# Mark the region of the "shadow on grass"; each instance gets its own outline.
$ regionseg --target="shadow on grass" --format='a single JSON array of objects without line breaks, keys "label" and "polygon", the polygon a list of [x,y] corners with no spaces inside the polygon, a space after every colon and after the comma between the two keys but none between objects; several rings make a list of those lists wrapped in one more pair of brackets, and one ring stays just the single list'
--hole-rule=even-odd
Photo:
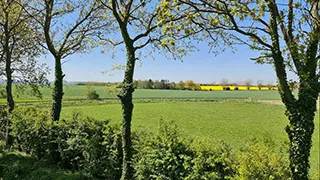
[{"label": "shadow on grass", "polygon": [[52,165],[48,163],[39,161],[29,156],[19,153],[12,153],[0,152],[0,179],[7,180],[15,179],[24,180],[85,180],[94,179],[78,173],[74,173],[61,170]]}]

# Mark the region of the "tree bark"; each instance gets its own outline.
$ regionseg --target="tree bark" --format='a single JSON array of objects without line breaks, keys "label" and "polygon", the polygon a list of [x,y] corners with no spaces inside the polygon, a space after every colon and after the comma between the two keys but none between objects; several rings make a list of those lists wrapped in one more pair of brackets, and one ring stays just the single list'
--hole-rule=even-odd
[{"label": "tree bark", "polygon": [[312,145],[312,135],[314,131],[314,118],[316,110],[316,104],[318,96],[317,80],[314,72],[307,72],[309,71],[308,67],[303,74],[308,74],[300,76],[300,85],[298,95],[298,100],[294,97],[290,88],[287,81],[287,75],[285,69],[283,58],[280,51],[275,50],[273,53],[273,57],[277,76],[279,80],[279,92],[282,100],[286,107],[286,114],[289,120],[289,124],[286,128],[290,143],[289,148],[289,153],[290,167],[292,175],[293,180],[307,180],[308,178],[310,150]]},{"label": "tree bark", "polygon": [[298,98],[299,98],[293,106],[294,107],[286,112],[289,118],[290,125],[286,127],[286,131],[288,135],[290,141],[289,154],[290,163],[290,167],[292,174],[294,180],[303,180],[308,179],[308,173],[310,166],[309,158],[310,156],[310,150],[312,146],[312,137],[314,130],[314,121],[317,104],[318,92],[317,85],[318,81],[316,77],[315,73],[309,72],[306,78],[300,77],[300,85],[299,89]]},{"label": "tree bark", "polygon": [[[62,105],[63,91],[63,80],[64,76],[62,70],[61,57],[57,56],[55,58],[55,76],[53,94],[52,93],[53,100],[51,114],[52,124],[55,122],[59,121],[61,112]],[[58,164],[61,160],[61,155],[58,149],[58,144],[55,140],[57,139],[57,132],[54,125],[51,127],[53,128],[50,132],[50,136],[52,140],[52,141],[49,146],[50,150],[50,156],[52,160],[55,164]]]},{"label": "tree bark", "polygon": [[134,90],[133,83],[133,78],[135,63],[135,50],[132,42],[128,42],[130,43],[126,43],[127,59],[127,61],[125,73],[123,84],[120,94],[118,96],[121,101],[122,109],[122,140],[123,158],[122,173],[121,180],[131,180],[133,177],[133,169],[131,164],[132,158],[132,152],[133,150],[131,136],[131,127],[132,115],[134,104],[133,106],[132,98]]},{"label": "tree bark", "polygon": [[[6,95],[7,97],[8,111],[10,115],[13,111],[15,107],[15,104],[12,93],[12,84],[13,80],[12,79],[11,62],[11,58],[9,57],[7,57],[6,61],[6,75],[7,79],[6,88]],[[11,122],[9,118],[7,120],[6,128],[7,126],[6,133],[6,145],[9,150],[12,145],[13,143],[13,136],[9,133],[11,133]],[[10,54],[9,56],[11,56]]]},{"label": "tree bark", "polygon": [[63,80],[64,76],[62,70],[61,57],[57,57],[59,56],[55,57],[55,76],[53,93],[52,95],[53,99],[51,115],[51,118],[53,122],[55,121],[59,121],[61,112],[63,94]]},{"label": "tree bark", "polygon": [[[5,14],[6,20],[4,26],[4,33],[5,37],[4,50],[5,54],[6,66],[5,68],[7,81],[6,84],[6,92],[7,98],[8,110],[9,114],[13,112],[15,105],[15,104],[12,93],[12,81],[13,83],[12,76],[11,62],[12,60],[12,53],[10,45],[10,40],[9,21],[9,15],[7,11]],[[7,148],[10,148],[12,146],[13,142],[13,137],[14,136],[10,135],[11,131],[10,124],[11,126],[11,122],[9,118],[7,119],[6,130],[6,144]]]}]

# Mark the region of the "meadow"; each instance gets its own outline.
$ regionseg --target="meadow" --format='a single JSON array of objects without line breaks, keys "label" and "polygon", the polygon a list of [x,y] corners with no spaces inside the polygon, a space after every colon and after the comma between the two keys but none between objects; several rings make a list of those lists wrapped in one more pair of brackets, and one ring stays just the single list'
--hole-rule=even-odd
[{"label": "meadow", "polygon": [[[182,136],[186,138],[203,139],[208,139],[216,141],[223,141],[236,149],[239,149],[256,138],[261,140],[265,138],[272,139],[279,145],[288,141],[287,135],[284,129],[288,123],[287,117],[284,114],[285,107],[281,105],[267,104],[255,102],[248,102],[241,100],[223,100],[215,102],[177,102],[135,103],[133,118],[133,129],[137,131],[152,132],[156,132],[161,119],[168,121],[172,121],[177,125]],[[101,120],[110,119],[112,123],[121,123],[121,108],[120,104],[104,104],[102,105],[95,105],[69,106],[64,108],[62,114],[62,118],[70,118],[74,112],[80,112],[84,115],[94,117]],[[313,145],[311,155],[311,172],[319,172],[319,118],[315,118],[315,131],[313,137]],[[315,117],[319,117],[318,113]]]},{"label": "meadow", "polygon": [[[276,100],[280,100],[280,95],[279,97],[278,91],[272,90],[273,91],[265,90],[267,91],[262,90],[244,91],[199,91],[177,90],[166,90],[136,89],[134,93],[134,98],[137,99],[245,99],[249,98],[253,99]],[[87,88],[86,86],[72,85],[65,85],[64,88],[64,100],[67,101],[83,100],[87,98],[85,94]],[[40,89],[43,95],[43,99],[41,100],[31,96],[27,93],[21,94],[17,97],[17,92],[14,90],[15,95],[17,103],[22,102],[33,102],[50,101],[51,99],[52,88],[45,87]],[[117,99],[115,89],[110,89],[104,86],[91,86],[100,96],[101,99]],[[0,99],[0,102],[5,102],[5,99]]]},{"label": "meadow", "polygon": [[[233,148],[238,150],[246,144],[250,143],[253,139],[260,139],[269,138],[275,141],[278,146],[289,140],[284,129],[288,123],[288,118],[284,115],[285,107],[279,103],[275,104],[268,104],[257,101],[266,100],[280,102],[280,97],[277,91],[191,91],[169,90],[153,90],[137,89],[134,93],[135,104],[132,123],[133,123],[133,131],[154,132],[158,129],[160,120],[173,121],[178,127],[182,137],[186,138],[201,139],[209,139],[215,141],[222,141],[228,144]],[[117,99],[114,92],[110,92],[103,86],[95,86],[93,87],[104,101],[92,101],[86,99],[85,93],[87,86],[68,85],[64,87],[65,94],[64,99],[65,103],[62,112],[62,118],[71,119],[73,112],[81,112],[83,115],[93,117],[100,120],[111,120],[111,123],[121,124],[121,104],[117,101],[107,101]],[[315,131],[313,137],[313,146],[311,152],[311,173],[318,172],[320,167],[319,162],[319,114],[317,114],[315,120]],[[19,103],[30,102],[45,103],[50,102],[51,92],[51,88],[43,88],[43,101],[27,95],[23,95],[17,98],[18,106],[24,105]],[[77,102],[77,105],[68,104],[67,101],[72,101]],[[49,108],[50,103],[43,107]],[[0,100],[5,103],[5,98]],[[146,101],[136,101],[141,99]]]}]

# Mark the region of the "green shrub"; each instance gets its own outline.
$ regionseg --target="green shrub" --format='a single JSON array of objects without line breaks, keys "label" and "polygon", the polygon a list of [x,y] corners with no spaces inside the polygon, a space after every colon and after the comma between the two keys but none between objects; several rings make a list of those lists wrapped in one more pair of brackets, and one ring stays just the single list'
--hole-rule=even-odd
[{"label": "green shrub", "polygon": [[86,176],[81,173],[77,172],[72,172],[59,169],[58,168],[43,161],[40,161],[34,158],[23,153],[9,153],[5,152],[0,154],[0,179],[11,180],[11,179],[28,180],[67,180],[93,180],[93,178]]},{"label": "green shrub", "polygon": [[8,97],[7,96],[6,89],[4,87],[0,86],[0,99],[4,99]]},{"label": "green shrub", "polygon": [[88,86],[87,85],[86,94],[87,98],[91,100],[99,100],[99,95],[96,91],[96,89],[95,91],[92,87]]},{"label": "green shrub", "polygon": [[2,105],[0,105],[0,142],[1,140],[5,141],[6,130],[6,126],[8,118],[8,114],[7,111],[6,106]]},{"label": "green shrub", "polygon": [[18,108],[12,113],[10,117],[12,124],[11,123],[12,133],[15,138],[16,136],[17,142],[16,146],[18,146],[25,152],[33,154],[39,159],[43,159],[48,155],[47,152],[48,144],[50,140],[49,133],[51,129],[51,123],[50,116],[49,112],[42,109],[36,109],[32,107],[28,107],[24,108]]},{"label": "green shrub", "polygon": [[[223,143],[218,143],[209,139],[201,138],[202,141],[187,141],[180,136],[177,130],[177,126],[171,122],[167,123],[161,121],[158,134],[153,134],[133,133],[134,156],[132,164],[134,169],[135,179],[142,180],[183,180],[238,179],[242,180],[251,179],[290,179],[290,172],[288,160],[285,157],[285,152],[279,150],[272,140],[260,142],[256,140],[249,145],[239,151],[232,151],[230,147]],[[73,118],[68,120],[62,120],[52,125],[49,112],[39,108],[30,107],[22,108],[18,107],[10,117],[12,121],[11,127],[12,133],[16,138],[15,147],[19,147],[25,152],[37,157],[39,162],[44,162],[50,160],[49,155],[50,150],[49,143],[57,143],[61,159],[58,164],[61,168],[84,173],[92,178],[105,179],[120,179],[121,175],[122,157],[121,130],[120,125],[110,125],[108,120],[99,121],[88,117],[83,116],[79,113],[74,113]],[[5,121],[7,115],[5,108],[0,109],[1,121]],[[39,173],[43,173],[41,169]]]},{"label": "green shrub", "polygon": [[183,140],[179,136],[177,131],[177,127],[172,123],[168,124],[161,121],[159,132],[156,136],[153,136],[144,140],[141,148],[138,153],[136,157],[137,161],[135,164],[136,175],[135,173],[136,178],[140,180],[148,179],[155,179],[159,180],[170,179],[182,179],[188,175],[189,170],[191,161],[193,156],[193,152],[189,149],[189,145]]},{"label": "green shrub", "polygon": [[184,180],[191,180],[198,179],[196,180],[218,179],[232,179],[235,174],[235,165],[234,167],[235,162],[234,155],[231,151],[231,148],[226,144],[222,142],[220,143],[215,142],[209,139],[202,138],[201,140],[198,140],[192,143],[193,150],[195,151],[196,155],[193,159],[191,163],[190,174]]},{"label": "green shrub", "polygon": [[[121,168],[122,160],[120,128],[114,125],[110,126],[108,120],[96,120],[88,117],[84,117],[76,112],[71,120],[60,120],[59,122],[52,124],[50,119],[49,113],[40,109],[36,109],[32,107],[26,108],[18,108],[12,115],[12,133],[17,137],[18,141],[15,142],[16,146],[20,146],[23,151],[32,155],[35,155],[38,159],[49,160],[49,143],[57,143],[61,161],[57,164],[64,169],[82,171],[94,177],[105,179],[119,179],[121,174]],[[54,139],[49,133],[55,134]]]},{"label": "green shrub", "polygon": [[266,140],[263,142],[259,142],[255,139],[250,145],[243,149],[238,153],[237,158],[238,163],[236,168],[237,174],[235,178],[236,179],[244,180],[248,179],[271,180],[279,180],[290,179],[291,175],[289,167],[289,163],[285,156],[284,152],[278,149],[274,142],[271,140]]},{"label": "green shrub", "polygon": [[94,177],[104,179],[120,179],[121,175],[122,157],[122,152],[121,135],[120,126],[116,125],[109,126],[103,131],[99,131],[99,134],[97,134],[89,140],[84,152],[85,161],[84,166],[84,171]]}]

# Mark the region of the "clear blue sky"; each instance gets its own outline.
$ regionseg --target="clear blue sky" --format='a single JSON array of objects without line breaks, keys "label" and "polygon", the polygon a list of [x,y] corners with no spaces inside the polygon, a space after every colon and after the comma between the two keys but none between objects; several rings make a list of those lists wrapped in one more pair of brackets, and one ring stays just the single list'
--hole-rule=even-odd
[{"label": "clear blue sky", "polygon": [[[183,58],[183,62],[176,60],[167,60],[164,56],[157,53],[153,55],[156,60],[149,58],[142,59],[142,65],[138,60],[135,72],[134,79],[151,79],[156,80],[165,79],[176,82],[183,80],[183,81],[191,79],[199,83],[210,83],[214,82],[219,83],[222,78],[227,78],[231,82],[235,82],[240,83],[247,79],[252,79],[254,85],[259,80],[263,80],[265,83],[276,82],[276,77],[272,66],[267,64],[263,65],[257,64],[250,60],[251,57],[257,57],[260,53],[251,50],[244,46],[237,47],[237,51],[234,53],[228,50],[217,56],[209,53],[209,49],[204,42],[197,47],[201,50]],[[122,81],[123,75],[123,71],[115,71],[113,76],[104,74],[102,72],[111,69],[114,64],[125,64],[125,53],[120,51],[117,52],[114,59],[111,58],[111,52],[103,54],[101,54],[99,49],[87,54],[78,54],[70,56],[65,60],[69,60],[63,66],[64,73],[66,74],[65,81],[90,81],[117,82]],[[47,57],[41,57],[41,61],[46,62],[51,69],[51,73],[49,76],[49,81],[53,80],[53,60],[50,53],[45,56]],[[288,78],[296,79],[295,76],[290,73]]]}]

